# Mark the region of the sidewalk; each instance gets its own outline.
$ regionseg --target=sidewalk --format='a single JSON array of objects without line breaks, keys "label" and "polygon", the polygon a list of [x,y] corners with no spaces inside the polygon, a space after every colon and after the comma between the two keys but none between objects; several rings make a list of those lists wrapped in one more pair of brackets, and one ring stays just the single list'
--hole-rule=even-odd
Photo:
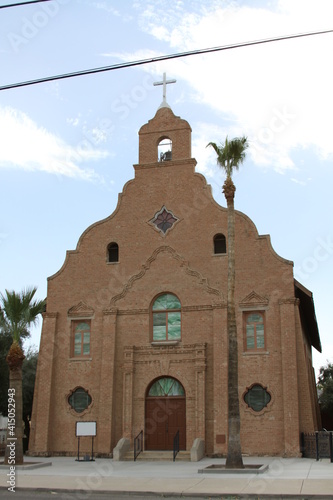
[{"label": "sidewalk", "polygon": [[[44,463],[44,467],[33,469],[26,468],[16,470],[16,488],[42,489],[49,491],[63,490],[75,492],[90,491],[147,494],[151,493],[162,494],[172,494],[185,496],[205,495],[211,497],[225,495],[256,495],[260,496],[287,495],[304,498],[315,496],[333,499],[333,464],[327,458],[319,461],[308,459],[291,459],[260,457],[244,458],[244,464],[261,464],[270,466],[262,474],[246,473],[199,473],[198,470],[214,464],[223,464],[225,460],[206,458],[198,462],[115,462],[111,459],[97,459],[93,462],[77,462],[74,457],[53,457],[41,459],[26,457],[26,465],[38,461]],[[0,488],[8,488],[8,468],[0,466]]]}]

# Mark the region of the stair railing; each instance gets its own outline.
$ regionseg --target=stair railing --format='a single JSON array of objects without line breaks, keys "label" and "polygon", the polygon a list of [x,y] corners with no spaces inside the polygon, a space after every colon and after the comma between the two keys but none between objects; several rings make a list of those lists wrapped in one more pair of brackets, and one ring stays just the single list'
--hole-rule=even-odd
[{"label": "stair railing", "polygon": [[179,429],[174,436],[173,445],[173,460],[174,462],[179,451]]},{"label": "stair railing", "polygon": [[141,430],[139,434],[135,437],[134,442],[134,460],[135,462],[138,456],[143,450],[143,430]]}]

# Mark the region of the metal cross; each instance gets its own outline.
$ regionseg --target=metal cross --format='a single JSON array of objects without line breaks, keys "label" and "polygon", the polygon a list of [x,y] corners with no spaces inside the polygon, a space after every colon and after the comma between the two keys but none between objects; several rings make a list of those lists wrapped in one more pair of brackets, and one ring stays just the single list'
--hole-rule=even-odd
[{"label": "metal cross", "polygon": [[166,100],[166,86],[167,84],[176,83],[176,81],[175,79],[171,79],[167,80],[166,77],[166,73],[163,73],[163,81],[155,82],[152,84],[155,86],[163,85],[163,101],[161,105],[162,106],[168,106]]}]

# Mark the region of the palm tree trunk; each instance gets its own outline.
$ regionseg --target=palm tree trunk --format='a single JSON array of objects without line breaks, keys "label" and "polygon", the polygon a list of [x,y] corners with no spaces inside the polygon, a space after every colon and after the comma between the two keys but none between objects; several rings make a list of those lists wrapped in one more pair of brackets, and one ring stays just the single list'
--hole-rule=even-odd
[{"label": "palm tree trunk", "polygon": [[[22,423],[23,411],[22,384],[22,364],[25,357],[18,343],[19,342],[13,342],[6,359],[9,366],[9,391],[8,395],[13,399],[13,402],[9,403],[8,410],[9,410],[8,421],[6,446],[4,463],[8,465],[19,465],[23,464],[23,421]],[[13,423],[12,417],[16,421]]]},{"label": "palm tree trunk", "polygon": [[238,350],[237,331],[234,294],[235,288],[235,227],[234,204],[234,194],[236,189],[232,181],[231,177],[227,177],[223,187],[223,191],[227,200],[228,214],[228,284],[227,307],[227,322],[228,344],[228,447],[226,463],[226,468],[244,468],[242,457],[240,437],[240,414],[238,388]]}]

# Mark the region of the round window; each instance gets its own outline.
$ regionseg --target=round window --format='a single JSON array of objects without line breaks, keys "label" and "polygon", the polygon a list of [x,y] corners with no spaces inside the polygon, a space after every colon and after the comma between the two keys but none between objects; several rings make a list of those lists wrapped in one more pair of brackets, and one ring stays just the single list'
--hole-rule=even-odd
[{"label": "round window", "polygon": [[271,396],[268,391],[264,387],[259,384],[255,384],[248,389],[244,396],[244,400],[249,407],[256,412],[260,412],[263,408],[267,406],[271,399]]},{"label": "round window", "polygon": [[82,413],[91,404],[92,400],[91,396],[89,395],[88,391],[87,391],[81,387],[79,387],[69,396],[68,401],[73,410],[74,410],[78,413]]}]

